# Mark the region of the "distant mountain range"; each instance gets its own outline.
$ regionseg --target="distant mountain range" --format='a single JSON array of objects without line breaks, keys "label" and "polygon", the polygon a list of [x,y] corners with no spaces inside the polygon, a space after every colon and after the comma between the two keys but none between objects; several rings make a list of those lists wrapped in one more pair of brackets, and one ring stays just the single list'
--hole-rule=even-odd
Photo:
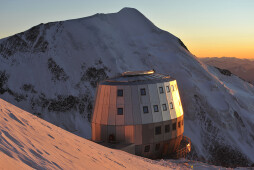
[{"label": "distant mountain range", "polygon": [[200,60],[209,65],[217,67],[222,69],[226,69],[243,79],[253,84],[254,84],[254,59],[242,59],[231,57],[223,57],[219,58],[217,57],[214,57],[210,58],[200,58]]},{"label": "distant mountain range", "polygon": [[254,116],[254,89],[252,85],[242,80],[238,77],[205,64],[190,53],[181,40],[173,35],[158,28],[142,14],[137,9],[125,8],[116,13],[106,14],[98,14],[88,17],[72,20],[40,24],[28,30],[0,40],[0,98],[71,132],[89,139],[91,135],[90,119],[92,112],[97,82],[126,71],[145,70],[155,69],[159,73],[166,74],[174,77],[177,81],[184,110],[185,135],[192,139],[192,152],[189,158],[200,160],[218,165],[229,166],[248,166],[254,163]]}]

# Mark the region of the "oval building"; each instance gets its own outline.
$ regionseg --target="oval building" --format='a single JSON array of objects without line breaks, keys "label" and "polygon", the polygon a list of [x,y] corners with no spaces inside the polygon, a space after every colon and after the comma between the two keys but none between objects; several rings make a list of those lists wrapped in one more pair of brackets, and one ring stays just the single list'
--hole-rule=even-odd
[{"label": "oval building", "polygon": [[156,73],[153,70],[147,71],[125,72],[116,77],[110,78],[98,84],[92,120],[92,141],[115,145],[119,145],[126,146],[125,151],[138,155],[150,158],[156,158],[169,155],[178,149],[183,136],[184,128],[184,115],[176,80],[169,76]]}]

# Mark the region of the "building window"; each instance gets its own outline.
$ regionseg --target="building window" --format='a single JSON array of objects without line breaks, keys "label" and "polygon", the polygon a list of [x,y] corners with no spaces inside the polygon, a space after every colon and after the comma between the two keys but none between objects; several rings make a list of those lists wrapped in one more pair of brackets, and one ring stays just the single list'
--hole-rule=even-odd
[{"label": "building window", "polygon": [[169,86],[166,86],[167,93],[171,92],[170,91],[170,90]]},{"label": "building window", "polygon": [[117,108],[117,115],[123,115],[123,108]]},{"label": "building window", "polygon": [[155,126],[155,135],[160,135],[161,133],[161,126],[157,126],[156,128]]},{"label": "building window", "polygon": [[170,106],[170,108],[173,109],[173,103],[171,101]]},{"label": "building window", "polygon": [[156,151],[160,150],[160,143],[159,143],[155,145],[155,149]]},{"label": "building window", "polygon": [[162,104],[163,110],[163,111],[167,111],[167,107],[166,104]]},{"label": "building window", "polygon": [[176,130],[176,123],[173,123],[173,130]]},{"label": "building window", "polygon": [[163,87],[159,87],[159,91],[161,94],[164,93]]},{"label": "building window", "polygon": [[182,126],[184,123],[182,119],[182,121]]},{"label": "building window", "polygon": [[174,86],[172,84],[171,87],[172,91],[174,91]]},{"label": "building window", "polygon": [[146,91],[145,88],[141,88],[143,89],[140,89],[140,92],[142,96],[146,95]]},{"label": "building window", "polygon": [[181,126],[181,122],[179,120],[178,124],[178,128],[182,127]]},{"label": "building window", "polygon": [[170,125],[165,125],[165,133],[171,132],[170,131]]},{"label": "building window", "polygon": [[122,97],[123,95],[123,90],[122,89],[118,89],[117,92],[117,96]]},{"label": "building window", "polygon": [[154,106],[154,112],[159,112],[159,110],[158,105],[154,105],[153,108]]},{"label": "building window", "polygon": [[143,106],[143,113],[149,113],[148,108],[148,106]]},{"label": "building window", "polygon": [[145,152],[149,152],[150,150],[150,145],[146,145],[144,151]]}]

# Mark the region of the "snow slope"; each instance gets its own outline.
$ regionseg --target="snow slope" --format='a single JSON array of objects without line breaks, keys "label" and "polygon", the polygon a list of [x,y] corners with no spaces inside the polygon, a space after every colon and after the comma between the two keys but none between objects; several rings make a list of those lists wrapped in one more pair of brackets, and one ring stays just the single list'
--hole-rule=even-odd
[{"label": "snow slope", "polygon": [[230,71],[234,74],[253,84],[254,84],[254,60],[248,59],[242,59],[231,57],[220,57],[222,58],[214,57],[206,58],[200,58],[201,61],[209,65],[217,67],[222,69],[226,69]]},{"label": "snow slope", "polygon": [[154,69],[159,73],[168,74],[177,79],[185,114],[185,135],[191,138],[193,146],[190,158],[226,166],[248,166],[254,162],[254,131],[254,86],[245,82],[233,75],[229,76],[222,74],[217,69],[205,65],[189,52],[182,42],[178,38],[167,32],[159,29],[138,11],[131,8],[125,8],[118,12],[110,14],[98,14],[84,18],[38,25],[26,31],[4,39],[0,40],[0,97],[7,101],[48,121],[67,130],[83,137],[90,138],[91,132],[89,120],[92,112],[96,82],[128,70],[147,70]]},{"label": "snow slope", "polygon": [[191,169],[191,166],[198,168],[208,168],[212,169],[219,168],[196,162],[187,162],[183,163],[180,161],[154,161],[126,153],[122,151],[110,149],[97,144],[68,132],[39,118],[8,103],[1,99],[0,100],[0,169],[79,169],[166,169],[170,168],[179,169]]}]

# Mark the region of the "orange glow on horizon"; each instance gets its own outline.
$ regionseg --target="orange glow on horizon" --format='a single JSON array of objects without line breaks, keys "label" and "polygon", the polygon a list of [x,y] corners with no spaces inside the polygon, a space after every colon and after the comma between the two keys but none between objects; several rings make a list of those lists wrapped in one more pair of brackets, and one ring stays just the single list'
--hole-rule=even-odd
[{"label": "orange glow on horizon", "polygon": [[220,31],[216,32],[210,32],[205,34],[196,32],[192,35],[185,33],[181,32],[181,35],[177,34],[174,35],[176,35],[180,38],[187,47],[191,53],[197,57],[203,58],[206,57],[234,57],[244,59],[254,59],[254,33],[248,32],[244,34],[237,34],[233,32],[225,32]]}]

